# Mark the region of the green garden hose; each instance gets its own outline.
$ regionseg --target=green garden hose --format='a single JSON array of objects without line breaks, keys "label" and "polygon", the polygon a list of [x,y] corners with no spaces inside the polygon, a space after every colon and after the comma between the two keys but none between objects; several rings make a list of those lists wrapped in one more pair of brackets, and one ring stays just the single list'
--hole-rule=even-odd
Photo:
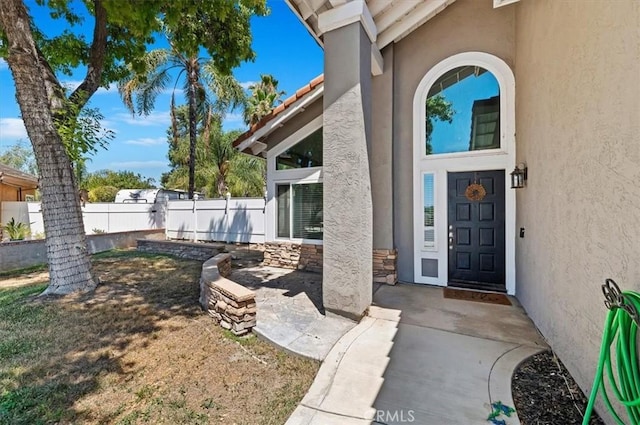
[{"label": "green garden hose", "polygon": [[[609,309],[605,322],[598,364],[592,389],[582,424],[588,425],[598,392],[602,395],[603,400],[611,415],[619,425],[626,425],[613,408],[605,387],[604,380],[605,369],[615,397],[626,409],[631,425],[640,425],[640,372],[637,348],[638,316],[640,309],[640,294],[630,291],[621,292],[613,280],[608,278],[603,288],[606,300],[605,304]],[[614,374],[612,358],[614,354],[617,378]],[[614,352],[612,352],[612,346],[615,342]]]}]

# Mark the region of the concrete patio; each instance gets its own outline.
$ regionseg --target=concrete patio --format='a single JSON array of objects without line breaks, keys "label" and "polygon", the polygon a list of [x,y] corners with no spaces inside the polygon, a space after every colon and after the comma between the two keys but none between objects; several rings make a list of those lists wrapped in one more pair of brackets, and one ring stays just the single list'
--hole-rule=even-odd
[{"label": "concrete patio", "polygon": [[313,273],[263,266],[247,263],[245,258],[244,268],[234,269],[231,279],[255,291],[258,309],[256,326],[253,330],[258,336],[275,344],[294,354],[322,361],[341,337],[356,326],[355,322],[339,317],[325,315],[322,305],[322,275]]},{"label": "concrete patio", "polygon": [[[491,402],[499,401],[513,407],[511,395],[511,376],[514,369],[522,360],[546,348],[546,344],[515,299],[510,298],[514,306],[445,299],[440,288],[412,285],[399,285],[395,287],[381,286],[374,295],[374,303],[367,317],[338,341],[325,360],[310,390],[287,423],[291,425],[314,424],[391,424],[412,422],[422,424],[486,424]],[[511,425],[520,423],[516,415],[505,422]]]},{"label": "concrete patio", "polygon": [[[444,298],[443,288],[408,284],[374,286],[374,301],[367,316],[358,324],[342,318],[324,314],[322,303],[322,278],[320,274],[259,266],[259,259],[240,252],[232,252],[237,259],[231,279],[256,291],[258,310],[256,334],[291,352],[324,361],[314,383],[287,423],[293,425],[398,424],[402,423],[479,425],[487,423],[491,403],[497,401],[513,407],[511,392],[511,376],[516,366],[527,357],[549,348],[515,298],[510,297],[511,306]],[[520,424],[517,415],[505,419],[508,425]]]}]

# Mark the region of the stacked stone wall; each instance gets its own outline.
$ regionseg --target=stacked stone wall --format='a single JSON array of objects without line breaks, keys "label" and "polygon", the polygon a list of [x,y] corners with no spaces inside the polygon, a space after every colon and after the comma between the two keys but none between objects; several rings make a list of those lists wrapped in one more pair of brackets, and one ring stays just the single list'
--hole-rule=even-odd
[{"label": "stacked stone wall", "polygon": [[[323,246],[311,244],[299,244],[287,242],[266,242],[268,243],[252,245],[252,249],[260,250],[264,252],[264,265],[283,268],[303,270],[322,273],[323,263]],[[373,281],[377,283],[393,284],[397,283],[398,278],[397,273],[397,249],[373,249]]]},{"label": "stacked stone wall", "polygon": [[174,256],[180,258],[204,261],[215,256],[225,250],[224,245],[205,243],[199,243],[176,241],[138,239],[137,244],[137,250],[141,252],[165,254]]},{"label": "stacked stone wall", "polygon": [[200,281],[200,301],[202,308],[224,328],[229,330],[236,335],[243,335],[249,332],[256,324],[257,309],[254,292],[228,279],[231,274],[231,254],[219,254],[203,263]]},{"label": "stacked stone wall", "polygon": [[373,281],[376,283],[384,283],[393,285],[393,284],[397,283],[398,278],[397,273],[397,250],[393,249],[389,250],[385,249],[373,249]]}]

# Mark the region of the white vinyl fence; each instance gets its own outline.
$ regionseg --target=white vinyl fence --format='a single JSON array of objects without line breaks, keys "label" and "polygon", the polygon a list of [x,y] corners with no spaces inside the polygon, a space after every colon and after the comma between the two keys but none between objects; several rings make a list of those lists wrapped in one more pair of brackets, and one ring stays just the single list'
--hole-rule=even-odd
[{"label": "white vinyl fence", "polygon": [[[138,230],[159,229],[164,228],[164,208],[163,204],[123,203],[88,203],[82,208],[85,230],[87,234],[92,234],[96,231],[109,233]],[[44,232],[44,228],[40,202],[12,202],[2,201],[0,211],[0,221],[3,225],[13,218],[18,222],[29,223],[32,236]]]},{"label": "white vinyl fence", "polygon": [[166,225],[167,238],[195,240],[210,241],[218,241],[252,243],[261,243],[265,241],[265,198],[231,198],[227,199],[201,200],[197,201],[170,201],[167,206]]}]

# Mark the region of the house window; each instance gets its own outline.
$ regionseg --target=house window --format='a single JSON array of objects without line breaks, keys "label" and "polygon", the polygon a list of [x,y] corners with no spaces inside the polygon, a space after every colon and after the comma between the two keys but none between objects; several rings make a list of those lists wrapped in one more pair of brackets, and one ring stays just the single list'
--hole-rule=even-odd
[{"label": "house window", "polygon": [[277,200],[277,236],[281,238],[322,240],[323,234],[323,188],[322,183],[314,183],[300,184],[289,183],[285,184],[277,184],[276,188]]},{"label": "house window", "polygon": [[461,66],[447,72],[437,79],[428,92],[426,100],[426,115],[425,154],[430,155],[483,150],[500,148],[500,102],[499,83],[492,73],[479,66]]},{"label": "house window", "polygon": [[435,197],[434,186],[434,174],[423,174],[423,209],[424,219],[423,223],[424,241],[424,248],[435,248],[435,223],[434,208],[435,206],[434,201]]},{"label": "house window", "polygon": [[276,157],[276,170],[288,170],[293,169],[318,167],[322,166],[323,134],[323,129],[321,127]]}]

